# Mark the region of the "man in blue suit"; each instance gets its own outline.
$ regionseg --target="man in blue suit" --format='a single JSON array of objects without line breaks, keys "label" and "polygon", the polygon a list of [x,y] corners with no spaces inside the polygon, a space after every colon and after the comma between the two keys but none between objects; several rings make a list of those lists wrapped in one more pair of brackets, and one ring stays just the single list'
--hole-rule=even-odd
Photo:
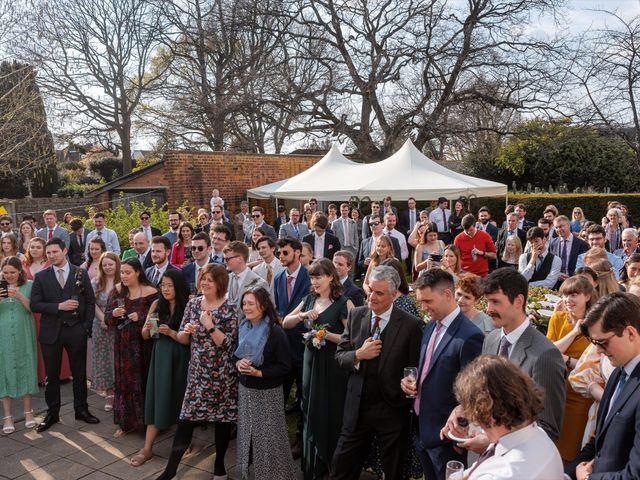
[{"label": "man in blue suit", "polygon": [[[302,249],[302,244],[297,238],[286,237],[279,240],[277,244],[279,248],[281,265],[286,269],[276,275],[274,279],[274,298],[278,313],[282,319],[297,307],[309,292],[311,284],[307,269],[300,262],[300,256]],[[302,336],[305,330],[304,323],[300,322],[293,328],[285,330],[288,338],[292,360],[292,367],[284,382],[284,398],[286,402],[295,381],[297,388],[297,405],[299,409],[302,392],[302,374],[304,347]],[[302,414],[300,413],[296,435],[296,443],[292,451],[295,457],[299,456],[302,443]]]},{"label": "man in blue suit", "polygon": [[420,276],[415,285],[416,297],[431,320],[423,332],[418,372],[417,385],[410,384],[405,377],[400,384],[407,395],[416,395],[414,410],[418,418],[419,431],[418,454],[426,479],[439,479],[445,477],[446,465],[450,460],[466,461],[466,454],[455,450],[453,441],[440,439],[440,430],[447,421],[450,412],[457,404],[453,389],[455,378],[462,369],[475,358],[481,354],[484,335],[460,310],[454,296],[455,287],[453,278],[448,272],[438,269],[433,269]]},{"label": "man in blue suit", "polygon": [[598,347],[596,352],[607,355],[615,369],[608,380],[598,409],[595,434],[573,461],[565,467],[565,473],[575,480],[619,480],[640,478],[640,299],[632,295],[616,292],[600,299],[587,315],[581,326],[582,334]]},{"label": "man in blue suit", "polygon": [[[210,251],[211,241],[209,235],[203,232],[198,232],[192,239],[192,246],[191,246],[193,262],[190,263],[181,268],[181,271],[184,279],[188,286],[198,288],[198,279],[200,270],[209,263],[213,263]],[[219,209],[221,207],[215,207]]]}]

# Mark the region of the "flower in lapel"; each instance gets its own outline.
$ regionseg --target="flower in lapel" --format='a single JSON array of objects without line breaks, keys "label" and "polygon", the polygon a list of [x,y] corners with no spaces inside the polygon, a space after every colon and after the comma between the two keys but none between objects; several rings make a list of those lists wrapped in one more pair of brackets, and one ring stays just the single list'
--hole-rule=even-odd
[{"label": "flower in lapel", "polygon": [[332,250],[334,248],[333,244],[329,244],[328,246],[328,250]]}]

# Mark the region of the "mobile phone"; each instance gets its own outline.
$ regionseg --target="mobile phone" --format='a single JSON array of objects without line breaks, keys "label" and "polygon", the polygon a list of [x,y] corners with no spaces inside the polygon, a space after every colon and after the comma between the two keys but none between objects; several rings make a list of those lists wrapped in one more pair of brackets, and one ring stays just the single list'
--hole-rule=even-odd
[{"label": "mobile phone", "polygon": [[440,262],[442,258],[442,255],[436,254],[431,254],[430,257],[434,262]]},{"label": "mobile phone", "polygon": [[0,280],[0,289],[4,289],[4,293],[0,294],[0,297],[8,297],[8,286],[9,288],[8,282],[4,280]]}]

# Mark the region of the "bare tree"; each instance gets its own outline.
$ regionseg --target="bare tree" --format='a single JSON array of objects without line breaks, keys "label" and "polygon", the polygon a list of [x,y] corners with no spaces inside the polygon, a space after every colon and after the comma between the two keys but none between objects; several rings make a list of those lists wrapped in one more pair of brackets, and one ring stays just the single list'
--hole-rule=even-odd
[{"label": "bare tree", "polygon": [[[498,2],[484,0],[450,3],[439,0],[293,0],[287,9],[295,26],[289,29],[290,38],[287,42],[290,58],[314,59],[313,84],[308,84],[309,76],[291,77],[290,82],[304,99],[298,113],[309,119],[303,129],[308,132],[327,132],[350,139],[364,159],[371,161],[386,157],[410,135],[418,147],[437,157],[444,151],[443,140],[451,130],[449,112],[473,101],[508,109],[530,109],[549,108],[549,97],[558,86],[551,79],[546,62],[553,53],[553,45],[527,36],[525,27],[532,15],[557,8],[562,0],[509,0]],[[501,84],[500,95],[492,95],[492,89],[482,87],[487,84]]]},{"label": "bare tree", "polygon": [[576,116],[586,123],[595,124],[624,139],[635,154],[636,161],[640,164],[640,14],[628,19],[612,11],[597,11],[607,16],[611,23],[607,27],[583,34],[566,70],[573,80],[578,99],[574,96],[572,104]]},{"label": "bare tree", "polygon": [[156,87],[163,71],[150,69],[152,57],[158,45],[158,38],[162,29],[162,18],[154,4],[147,0],[33,0],[31,19],[31,35],[22,52],[24,58],[38,65],[40,86],[51,98],[52,108],[74,135],[101,139],[110,147],[122,152],[124,172],[129,173],[132,167],[131,145],[132,133],[132,119],[144,92]]}]

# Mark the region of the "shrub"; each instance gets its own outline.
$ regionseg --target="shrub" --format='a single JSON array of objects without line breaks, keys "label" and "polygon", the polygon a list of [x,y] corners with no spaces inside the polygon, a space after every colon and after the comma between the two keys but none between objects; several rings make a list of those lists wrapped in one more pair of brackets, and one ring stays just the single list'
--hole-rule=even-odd
[{"label": "shrub", "polygon": [[102,158],[90,161],[89,166],[90,171],[91,171],[103,179],[108,182],[123,175],[123,168],[122,159],[111,157]]}]

